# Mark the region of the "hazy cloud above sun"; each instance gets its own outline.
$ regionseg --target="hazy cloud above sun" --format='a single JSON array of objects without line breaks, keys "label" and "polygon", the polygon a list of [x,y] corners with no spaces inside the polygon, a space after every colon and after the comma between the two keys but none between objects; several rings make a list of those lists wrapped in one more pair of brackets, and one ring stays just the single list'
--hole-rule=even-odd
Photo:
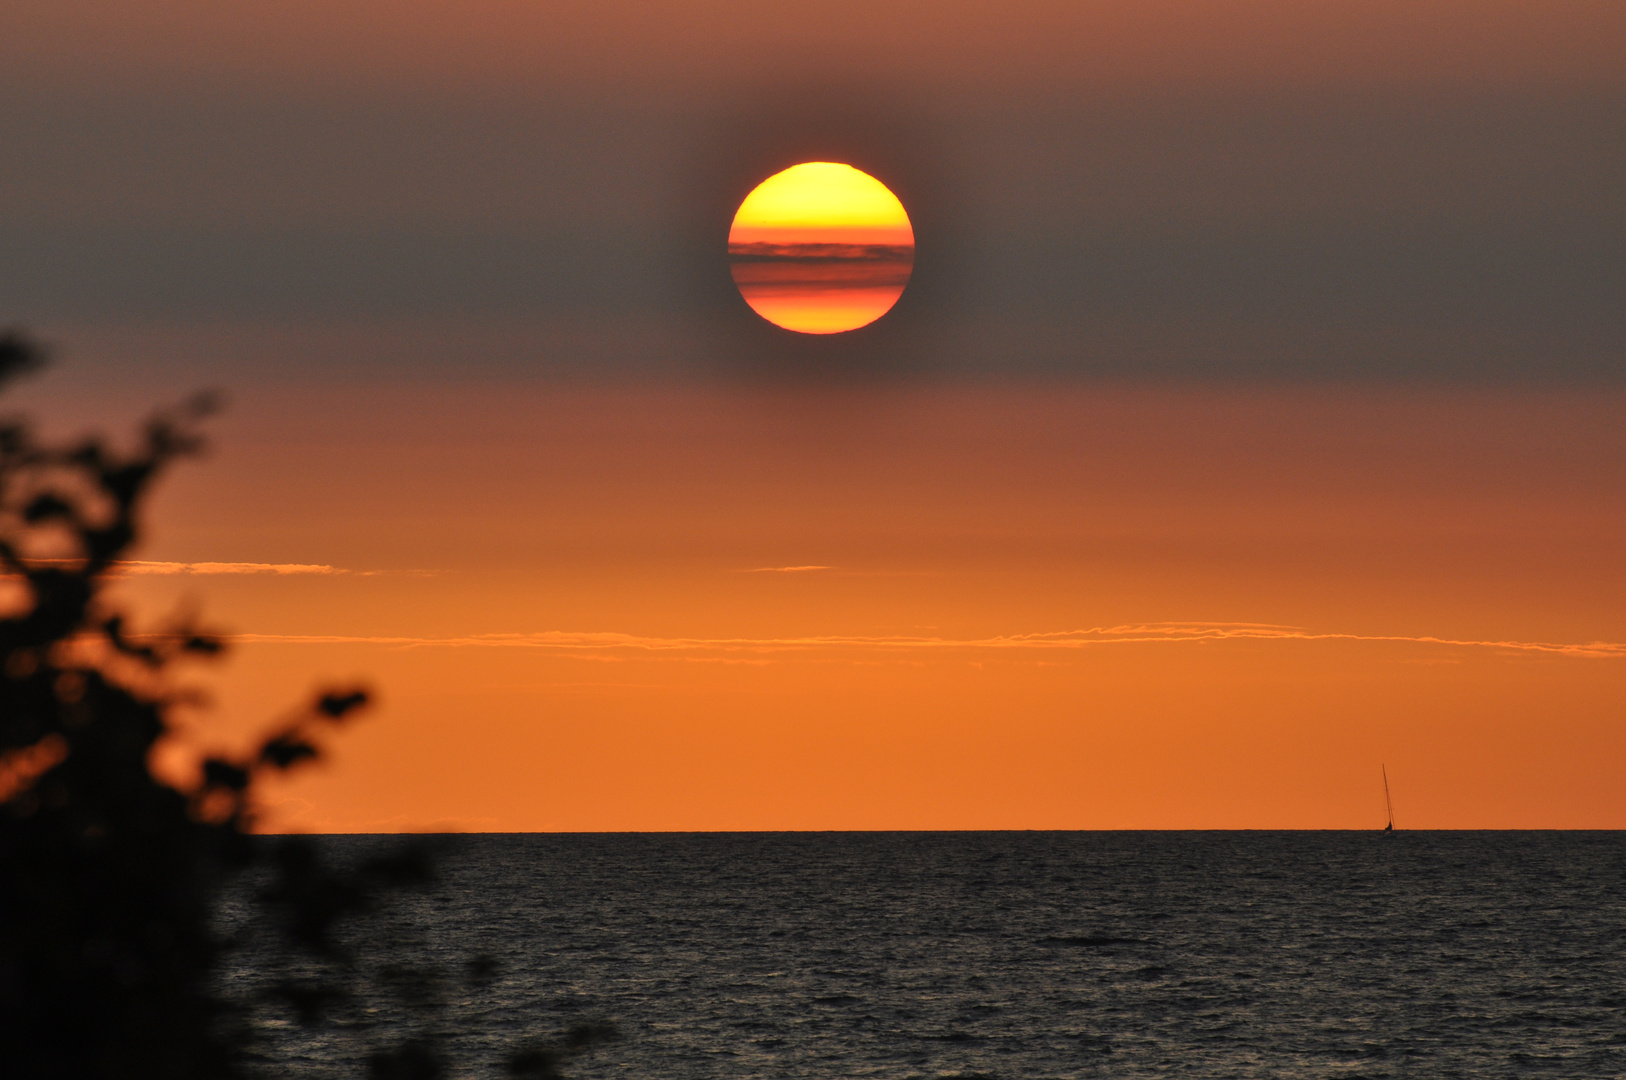
[{"label": "hazy cloud above sun", "polygon": [[1346,0],[1314,4],[1283,0],[1216,0],[1198,5],[1174,0],[1037,0],[997,5],[961,0],[827,0],[812,19],[804,7],[744,0],[601,0],[593,4],[427,0],[288,0],[272,5],[224,5],[206,0],[57,0],[8,6],[0,17],[0,56],[29,79],[64,77],[151,84],[212,80],[319,91],[342,85],[366,89],[509,90],[540,86],[671,89],[790,74],[935,84],[1167,86],[1181,84],[1503,84],[1558,80],[1570,85],[1618,83],[1626,40],[1618,5],[1587,0]]},{"label": "hazy cloud above sun", "polygon": [[[1570,0],[1145,3],[838,4],[813,23],[789,7],[740,2],[607,4],[299,2],[266,6],[66,0],[0,9],[0,135],[9,157],[0,188],[0,288],[13,314],[54,327],[417,327],[408,342],[501,326],[513,348],[395,350],[389,363],[501,367],[613,374],[659,367],[682,373],[757,372],[775,341],[743,325],[724,250],[731,215],[756,183],[798,161],[842,161],[877,176],[907,205],[920,244],[910,289],[848,366],[944,375],[1617,381],[1626,349],[1626,143],[1626,6]],[[286,364],[342,373],[372,362],[353,348]]]}]

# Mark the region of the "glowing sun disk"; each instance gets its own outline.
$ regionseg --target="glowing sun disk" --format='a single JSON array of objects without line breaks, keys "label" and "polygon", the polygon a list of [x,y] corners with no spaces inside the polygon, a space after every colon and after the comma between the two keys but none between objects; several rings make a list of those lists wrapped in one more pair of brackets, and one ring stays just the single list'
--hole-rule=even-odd
[{"label": "glowing sun disk", "polygon": [[912,272],[915,236],[902,203],[879,180],[847,164],[808,161],[767,178],[748,195],[738,209],[728,238],[732,277],[748,305],[766,320],[799,333],[826,334],[856,329],[886,314],[901,296]]},{"label": "glowing sun disk", "polygon": [[855,230],[892,232],[912,238],[909,219],[900,201],[879,180],[849,165],[824,162],[809,162],[785,170],[760,183],[741,204],[734,219],[735,229],[762,230]]}]

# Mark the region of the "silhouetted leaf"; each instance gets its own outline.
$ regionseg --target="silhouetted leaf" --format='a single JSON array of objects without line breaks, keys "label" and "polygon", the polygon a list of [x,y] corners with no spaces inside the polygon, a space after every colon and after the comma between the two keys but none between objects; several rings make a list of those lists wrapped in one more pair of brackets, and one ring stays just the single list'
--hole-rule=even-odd
[{"label": "silhouetted leaf", "polygon": [[368,1060],[369,1075],[376,1080],[437,1080],[445,1074],[444,1061],[438,1048],[420,1040],[411,1040],[392,1050],[376,1052]]},{"label": "silhouetted leaf", "polygon": [[46,493],[37,496],[27,504],[22,514],[23,519],[31,524],[39,524],[58,519],[73,519],[73,507],[57,495]]},{"label": "silhouetted leaf", "polygon": [[185,638],[181,646],[183,651],[194,654],[208,656],[217,656],[225,652],[226,644],[221,638],[205,634],[193,634]]},{"label": "silhouetted leaf", "polygon": [[20,331],[13,329],[0,333],[0,384],[20,375],[36,370],[43,366],[45,355],[43,347]]},{"label": "silhouetted leaf", "polygon": [[318,700],[316,710],[320,715],[335,720],[342,719],[355,710],[367,704],[369,699],[367,692],[362,690],[356,690],[348,693],[330,693],[322,695]]},{"label": "silhouetted leaf", "polygon": [[534,1046],[519,1050],[511,1054],[506,1063],[506,1069],[509,1075],[534,1080],[556,1080],[563,1075],[560,1069],[561,1055],[556,1049],[543,1046]]},{"label": "silhouetted leaf", "polygon": [[414,839],[406,841],[390,852],[370,859],[363,863],[361,869],[369,878],[394,888],[426,885],[436,880],[435,862],[431,848],[426,841]]},{"label": "silhouetted leaf", "polygon": [[318,749],[310,743],[292,734],[286,734],[272,737],[262,747],[259,753],[259,760],[279,769],[286,770],[300,761],[316,759],[319,755]]},{"label": "silhouetted leaf", "polygon": [[212,758],[205,761],[203,767],[204,784],[208,787],[223,788],[236,792],[246,789],[250,781],[250,775],[246,769],[220,759]]},{"label": "silhouetted leaf", "polygon": [[315,981],[282,981],[272,987],[271,996],[293,1008],[300,1022],[305,1025],[313,1025],[324,1019],[330,1007],[346,1000],[348,995],[337,987],[328,983]]},{"label": "silhouetted leaf", "polygon": [[501,964],[497,957],[483,953],[470,958],[467,965],[467,980],[470,985],[479,988],[489,986],[495,979],[501,969]]}]

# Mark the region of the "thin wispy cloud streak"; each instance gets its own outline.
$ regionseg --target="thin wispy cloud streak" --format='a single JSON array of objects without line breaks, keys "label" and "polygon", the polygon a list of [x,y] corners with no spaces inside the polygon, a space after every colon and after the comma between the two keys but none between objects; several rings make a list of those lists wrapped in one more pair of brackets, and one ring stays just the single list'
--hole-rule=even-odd
[{"label": "thin wispy cloud streak", "polygon": [[132,561],[118,564],[118,571],[125,574],[138,575],[343,575],[351,571],[323,564],[266,563],[250,562],[199,562]]},{"label": "thin wispy cloud streak", "polygon": [[741,571],[747,573],[796,573],[829,570],[833,568],[825,565],[799,565],[797,566],[767,567],[751,568]]},{"label": "thin wispy cloud streak", "polygon": [[1239,623],[1150,623],[1076,630],[1007,635],[969,639],[900,635],[831,635],[773,638],[712,638],[656,637],[613,632],[577,632],[555,631],[450,637],[242,634],[235,639],[243,643],[376,645],[399,648],[519,648],[584,651],[622,650],[655,653],[729,652],[736,653],[787,653],[859,649],[901,652],[926,651],[930,652],[1071,651],[1112,645],[1181,644],[1238,641],[1390,643],[1588,658],[1626,658],[1626,642],[1571,643],[1483,639],[1461,639],[1427,635],[1384,635],[1313,631],[1293,626]]},{"label": "thin wispy cloud streak", "polygon": [[[128,576],[211,576],[233,575],[314,576],[340,576],[355,573],[359,576],[375,576],[376,571],[355,572],[325,564],[267,563],[253,562],[189,562],[132,560],[112,564],[111,573]],[[38,567],[77,567],[83,564],[80,559],[26,558],[25,564]],[[8,571],[0,573],[0,579],[14,579],[18,576]]]}]

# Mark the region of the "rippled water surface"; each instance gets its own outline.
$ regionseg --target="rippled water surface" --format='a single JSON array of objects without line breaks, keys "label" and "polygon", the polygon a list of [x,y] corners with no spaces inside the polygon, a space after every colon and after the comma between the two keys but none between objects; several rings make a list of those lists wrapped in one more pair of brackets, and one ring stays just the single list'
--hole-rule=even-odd
[{"label": "rippled water surface", "polygon": [[[455,994],[445,1027],[461,1075],[500,1075],[502,1053],[518,1039],[589,1019],[615,1021],[622,1039],[571,1064],[572,1077],[1138,1077],[1626,1076],[1626,835],[1615,833],[1113,833],[497,835],[447,838],[440,883],[397,904],[397,942],[372,949],[452,966],[485,951],[503,964],[490,990]],[[268,1045],[271,1066],[286,1075],[354,1075],[326,1036],[287,1027]],[[376,838],[325,838],[342,856],[387,842]]]}]

